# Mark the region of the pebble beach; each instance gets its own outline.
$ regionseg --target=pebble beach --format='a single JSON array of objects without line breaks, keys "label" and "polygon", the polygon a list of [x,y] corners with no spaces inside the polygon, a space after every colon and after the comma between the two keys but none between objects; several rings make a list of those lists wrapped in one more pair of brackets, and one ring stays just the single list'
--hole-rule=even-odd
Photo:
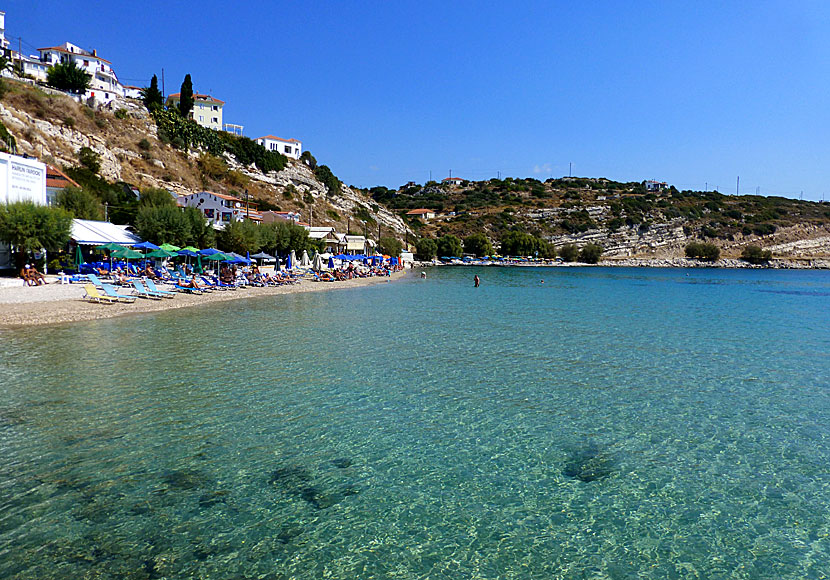
[{"label": "pebble beach", "polygon": [[[127,315],[147,313],[198,306],[220,302],[256,297],[351,288],[388,282],[403,277],[405,272],[396,272],[390,277],[357,278],[338,282],[317,282],[305,279],[295,284],[273,287],[248,287],[227,291],[215,291],[198,295],[179,293],[172,299],[155,300],[138,298],[134,303],[120,303],[110,304],[90,302],[83,298],[85,293],[83,284],[60,284],[56,278],[50,277],[47,285],[32,287],[19,285],[0,287],[0,328],[49,325],[108,318]],[[126,287],[118,291],[126,295],[131,293]]]}]

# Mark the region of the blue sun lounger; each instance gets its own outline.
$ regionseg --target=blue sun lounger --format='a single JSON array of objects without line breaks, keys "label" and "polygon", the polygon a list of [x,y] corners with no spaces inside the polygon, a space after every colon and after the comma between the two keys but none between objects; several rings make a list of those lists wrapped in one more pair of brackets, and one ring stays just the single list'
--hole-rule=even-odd
[{"label": "blue sun lounger", "polygon": [[160,296],[170,298],[174,298],[176,293],[160,289],[156,286],[153,280],[148,278],[144,281],[148,290],[159,295]]},{"label": "blue sun lounger", "polygon": [[116,291],[115,287],[109,284],[102,284],[101,288],[105,294],[105,295],[118,300],[122,302],[131,303],[135,301],[136,297],[131,295],[127,295],[121,294]]}]

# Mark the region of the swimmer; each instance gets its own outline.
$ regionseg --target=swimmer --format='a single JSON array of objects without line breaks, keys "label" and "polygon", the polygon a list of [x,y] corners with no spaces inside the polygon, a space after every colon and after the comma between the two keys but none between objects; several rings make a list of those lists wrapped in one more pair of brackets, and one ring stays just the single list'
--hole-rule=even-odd
[{"label": "swimmer", "polygon": [[480,280],[478,275],[475,275],[474,278],[474,287],[476,287],[476,288],[480,286]]}]

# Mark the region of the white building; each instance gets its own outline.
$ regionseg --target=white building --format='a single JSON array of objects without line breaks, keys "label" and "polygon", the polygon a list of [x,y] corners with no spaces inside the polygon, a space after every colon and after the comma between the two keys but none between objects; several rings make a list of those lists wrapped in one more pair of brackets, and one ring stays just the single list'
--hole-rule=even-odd
[{"label": "white building", "polygon": [[644,185],[647,191],[652,192],[660,192],[668,188],[668,184],[665,182],[660,182],[653,180],[647,180]]},{"label": "white building", "polygon": [[262,221],[262,216],[255,203],[247,203],[240,198],[228,195],[203,191],[198,193],[178,197],[177,204],[182,207],[195,207],[199,209],[211,225],[218,229],[223,229],[224,225],[232,221],[240,221],[247,219],[254,221]]},{"label": "white building", "polygon": [[[124,95],[124,89],[119,81],[110,61],[98,56],[96,50],[88,51],[66,41],[63,45],[37,49],[40,55],[40,61],[46,64],[47,68],[56,64],[72,62],[91,76],[89,87],[86,92],[85,98],[91,98],[98,102],[105,103]],[[46,80],[44,73],[43,78],[34,77],[38,80]]]},{"label": "white building", "polygon": [[[194,104],[189,116],[198,124],[205,127],[219,131],[223,129],[223,107],[225,102],[208,95],[194,92],[193,96]],[[180,93],[174,93],[167,97],[166,105],[169,107],[178,107],[181,97]]]},{"label": "white building", "polygon": [[454,186],[462,185],[465,180],[462,179],[457,177],[449,177],[444,179],[443,178],[442,183],[450,185],[456,185]]},{"label": "white building", "polygon": [[9,41],[5,37],[5,12],[0,11],[0,46],[4,51],[9,49]]},{"label": "white building", "polygon": [[299,160],[302,153],[302,143],[295,139],[283,139],[272,135],[268,135],[257,139],[255,141],[270,151],[275,151],[293,159]]},{"label": "white building", "polygon": [[[22,201],[29,201],[39,205],[47,205],[47,192],[46,188],[47,174],[46,165],[38,161],[5,153],[0,153],[0,205]],[[12,255],[9,246],[0,241],[0,269],[13,267]]]}]

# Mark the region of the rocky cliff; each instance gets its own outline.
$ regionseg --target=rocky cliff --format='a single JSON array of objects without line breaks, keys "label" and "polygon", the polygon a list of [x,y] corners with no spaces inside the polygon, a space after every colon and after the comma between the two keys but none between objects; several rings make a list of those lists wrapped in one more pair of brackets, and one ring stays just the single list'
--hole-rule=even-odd
[{"label": "rocky cliff", "polygon": [[232,194],[247,190],[264,207],[297,212],[314,225],[331,225],[344,232],[350,224],[353,232],[366,232],[373,237],[393,234],[402,239],[411,231],[402,219],[362,193],[343,184],[340,194],[332,195],[304,163],[291,160],[282,171],[265,173],[253,166],[243,166],[227,153],[217,171],[214,162],[210,170],[206,169],[202,152],[197,150],[183,151],[161,141],[155,122],[140,102],[128,101],[115,108],[101,108],[94,110],[59,93],[10,82],[11,87],[0,105],[0,120],[16,138],[18,151],[59,167],[76,165],[81,147],[89,147],[101,157],[99,175],[110,182],[124,182],[139,188],[152,187],[164,188],[179,194],[187,194],[205,190]]}]

